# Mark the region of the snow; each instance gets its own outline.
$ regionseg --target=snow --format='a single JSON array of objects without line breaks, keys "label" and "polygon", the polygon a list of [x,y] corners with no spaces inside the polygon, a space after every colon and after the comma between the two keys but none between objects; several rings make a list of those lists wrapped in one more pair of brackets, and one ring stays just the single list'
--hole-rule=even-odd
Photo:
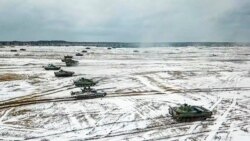
[{"label": "snow", "polygon": [[[249,95],[250,69],[250,56],[246,54],[250,49],[246,47],[216,47],[154,48],[137,48],[138,53],[133,52],[134,48],[118,48],[109,50],[101,47],[93,47],[81,57],[74,56],[77,52],[81,52],[85,47],[18,47],[14,49],[24,48],[28,51],[19,52],[19,57],[9,50],[14,47],[0,48],[0,74],[13,73],[28,76],[21,80],[4,81],[0,83],[0,140],[40,140],[44,139],[51,140],[230,140],[234,141],[239,140],[248,141],[250,137],[250,99]],[[202,121],[179,123],[172,119],[168,112],[169,106],[177,106],[184,103],[203,106],[214,112],[212,118]],[[73,85],[73,81],[81,77],[92,78],[99,83],[93,88],[107,92],[107,96],[102,98],[83,100],[73,100],[69,92],[81,90]],[[56,78],[53,71],[45,71],[42,66],[52,63],[61,66],[64,70],[75,71],[75,76],[66,78]],[[78,66],[68,68],[60,59],[65,55],[72,55],[80,62]]]}]

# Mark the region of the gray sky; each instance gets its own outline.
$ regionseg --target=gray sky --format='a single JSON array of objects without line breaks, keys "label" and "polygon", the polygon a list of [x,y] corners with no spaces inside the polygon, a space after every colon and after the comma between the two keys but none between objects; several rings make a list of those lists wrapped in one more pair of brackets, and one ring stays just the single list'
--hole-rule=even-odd
[{"label": "gray sky", "polygon": [[135,41],[148,42],[167,41],[227,41],[250,42],[250,0],[0,0],[0,40],[57,40],[80,41],[126,41],[124,42]]}]

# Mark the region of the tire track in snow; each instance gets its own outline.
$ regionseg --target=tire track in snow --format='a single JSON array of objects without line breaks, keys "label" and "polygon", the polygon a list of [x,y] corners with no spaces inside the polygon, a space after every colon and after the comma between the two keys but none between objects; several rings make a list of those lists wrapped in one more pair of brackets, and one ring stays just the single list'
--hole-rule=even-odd
[{"label": "tire track in snow", "polygon": [[60,92],[71,89],[76,88],[72,85],[67,85],[65,86],[64,86],[57,88],[52,89],[43,91],[38,93],[27,95],[13,98],[6,100],[0,101],[0,105],[2,104],[15,102],[18,101],[26,100],[34,98],[43,96],[48,95],[49,95]]},{"label": "tire track in snow", "polygon": [[4,118],[7,117],[8,113],[14,109],[12,108],[8,108],[10,109],[5,110],[0,118],[0,125],[4,124],[3,123]]},{"label": "tire track in snow", "polygon": [[[0,104],[0,109],[4,109],[14,107],[18,107],[30,105],[37,104],[42,104],[54,102],[65,102],[76,101],[91,100],[89,99],[77,99],[73,97],[62,97],[58,98],[50,98],[36,99],[28,98],[23,100],[19,100],[3,103]],[[110,95],[105,96],[107,97],[102,97],[105,98],[119,97],[123,97],[142,96],[147,96],[158,95],[162,95],[162,93],[157,93],[143,94],[145,95],[133,93],[131,94],[126,94],[118,95],[120,94],[115,95],[115,94],[110,96]]]},{"label": "tire track in snow", "polygon": [[217,132],[221,126],[222,124],[225,120],[230,111],[234,106],[235,108],[236,102],[236,98],[233,98],[232,104],[230,106],[222,116],[218,118],[216,124],[211,128],[213,129],[211,133],[210,131],[210,133],[206,139],[206,141],[212,141],[217,133]]},{"label": "tire track in snow", "polygon": [[222,101],[222,100],[221,96],[218,101],[208,109],[211,111]]},{"label": "tire track in snow", "polygon": [[165,93],[165,90],[155,85],[152,85],[150,81],[145,77],[141,76],[137,75],[139,76],[135,76],[140,82],[149,88],[153,90],[158,91],[162,93]]}]

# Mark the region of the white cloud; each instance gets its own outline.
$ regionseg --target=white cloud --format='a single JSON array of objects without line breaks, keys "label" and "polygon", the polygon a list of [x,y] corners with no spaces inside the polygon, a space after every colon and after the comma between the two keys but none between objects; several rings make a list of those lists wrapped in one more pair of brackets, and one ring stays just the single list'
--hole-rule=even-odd
[{"label": "white cloud", "polygon": [[[228,13],[233,13],[241,8],[245,4],[250,4],[245,0],[244,3],[236,0],[160,0],[21,0],[0,0],[0,30],[3,31],[0,35],[0,40],[26,40],[49,39],[80,40],[89,40],[93,41],[97,40],[106,41],[209,41],[232,40],[233,37],[226,35],[229,29],[217,30],[221,25],[225,24],[222,19],[229,16]],[[237,40],[245,40],[244,37],[237,36]]]}]

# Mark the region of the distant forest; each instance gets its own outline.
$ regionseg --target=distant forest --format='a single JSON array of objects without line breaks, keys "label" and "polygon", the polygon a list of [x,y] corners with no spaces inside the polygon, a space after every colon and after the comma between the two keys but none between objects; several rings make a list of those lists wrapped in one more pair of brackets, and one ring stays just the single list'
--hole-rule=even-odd
[{"label": "distant forest", "polygon": [[116,48],[129,47],[178,47],[197,46],[217,47],[222,47],[229,46],[227,47],[240,46],[250,46],[250,43],[229,42],[158,42],[150,43],[130,42],[78,42],[58,41],[0,41],[0,46],[87,46],[106,47],[112,47]]}]

